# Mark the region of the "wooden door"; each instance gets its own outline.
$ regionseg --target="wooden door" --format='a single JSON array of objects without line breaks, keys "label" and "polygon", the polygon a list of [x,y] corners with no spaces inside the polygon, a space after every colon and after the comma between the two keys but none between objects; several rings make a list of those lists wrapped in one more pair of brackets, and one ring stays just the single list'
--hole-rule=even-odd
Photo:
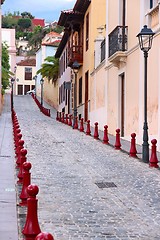
[{"label": "wooden door", "polygon": [[23,95],[23,85],[18,85],[18,95]]},{"label": "wooden door", "polygon": [[124,124],[125,120],[124,121],[125,113],[125,77],[124,72],[121,76],[121,136],[124,137],[124,125],[125,123]]},{"label": "wooden door", "polygon": [[88,119],[88,70],[85,74],[85,102],[84,117],[84,121],[87,121]]}]

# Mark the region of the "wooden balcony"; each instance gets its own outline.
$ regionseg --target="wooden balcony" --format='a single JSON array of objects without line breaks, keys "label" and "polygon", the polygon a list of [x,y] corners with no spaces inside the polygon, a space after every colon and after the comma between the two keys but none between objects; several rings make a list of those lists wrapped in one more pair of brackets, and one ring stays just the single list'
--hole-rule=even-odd
[{"label": "wooden balcony", "polygon": [[78,62],[81,66],[83,63],[83,46],[79,45],[78,46],[76,45],[72,45],[68,50],[68,66],[72,67],[72,63],[73,65],[74,61],[78,61]]}]

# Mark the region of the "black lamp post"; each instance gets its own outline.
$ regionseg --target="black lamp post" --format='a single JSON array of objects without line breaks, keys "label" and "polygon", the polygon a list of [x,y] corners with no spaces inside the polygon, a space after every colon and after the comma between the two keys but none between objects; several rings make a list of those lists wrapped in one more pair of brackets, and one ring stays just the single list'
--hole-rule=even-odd
[{"label": "black lamp post", "polygon": [[149,161],[149,152],[148,135],[148,131],[147,114],[147,64],[148,52],[151,48],[152,47],[152,43],[153,37],[155,33],[149,28],[148,29],[146,24],[141,31],[137,36],[139,40],[140,49],[144,52],[144,118],[143,135],[142,153],[142,158],[144,162],[148,163]]},{"label": "black lamp post", "polygon": [[37,80],[37,76],[36,74],[33,78],[34,81],[35,79],[35,97],[36,95],[36,90]]},{"label": "black lamp post", "polygon": [[44,79],[42,77],[40,81],[41,87],[41,106],[43,106],[43,89]]},{"label": "black lamp post", "polygon": [[80,67],[80,63],[79,65],[78,61],[75,61],[72,66],[73,71],[75,75],[74,90],[74,110],[73,125],[73,129],[75,125],[75,120],[77,116],[77,74]]},{"label": "black lamp post", "polygon": [[11,78],[11,111],[12,111],[14,106],[13,99],[13,86],[15,79],[13,78]]}]

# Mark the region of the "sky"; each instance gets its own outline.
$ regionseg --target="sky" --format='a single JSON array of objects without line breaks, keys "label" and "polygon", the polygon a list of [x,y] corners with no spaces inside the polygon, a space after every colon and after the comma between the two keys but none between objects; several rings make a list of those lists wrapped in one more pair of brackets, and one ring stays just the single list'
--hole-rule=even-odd
[{"label": "sky", "polygon": [[46,22],[50,22],[56,20],[58,20],[61,12],[62,10],[66,10],[71,9],[73,8],[76,1],[77,0],[22,0],[5,0],[4,4],[2,6],[2,14],[4,14],[8,12],[14,13],[14,11],[19,11],[20,13],[25,12],[23,11],[29,12],[36,18],[40,18],[45,19]]}]

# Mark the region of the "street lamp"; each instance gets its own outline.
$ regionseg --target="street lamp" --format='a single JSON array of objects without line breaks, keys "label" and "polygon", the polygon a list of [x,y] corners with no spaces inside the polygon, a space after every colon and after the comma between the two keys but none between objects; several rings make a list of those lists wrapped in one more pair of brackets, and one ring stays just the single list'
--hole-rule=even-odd
[{"label": "street lamp", "polygon": [[34,81],[35,79],[35,97],[36,95],[36,91],[37,87],[36,89],[37,80],[37,76],[36,74],[33,78]]},{"label": "street lamp", "polygon": [[40,81],[41,87],[41,106],[43,106],[43,89],[44,79],[42,77]]},{"label": "street lamp", "polygon": [[139,40],[140,49],[144,52],[144,118],[143,135],[142,153],[142,158],[144,162],[148,163],[149,161],[149,152],[148,135],[148,131],[147,114],[147,64],[148,52],[151,48],[152,47],[152,43],[153,37],[155,33],[149,28],[147,28],[147,25],[144,25],[143,29],[141,31],[137,36]]},{"label": "street lamp", "polygon": [[15,79],[13,78],[11,78],[11,111],[12,111],[14,106],[13,101],[13,86]]},{"label": "street lamp", "polygon": [[73,129],[75,125],[75,121],[77,116],[77,74],[80,67],[80,63],[79,65],[78,61],[75,61],[72,66],[73,71],[75,75],[74,90],[74,110],[73,125]]}]

